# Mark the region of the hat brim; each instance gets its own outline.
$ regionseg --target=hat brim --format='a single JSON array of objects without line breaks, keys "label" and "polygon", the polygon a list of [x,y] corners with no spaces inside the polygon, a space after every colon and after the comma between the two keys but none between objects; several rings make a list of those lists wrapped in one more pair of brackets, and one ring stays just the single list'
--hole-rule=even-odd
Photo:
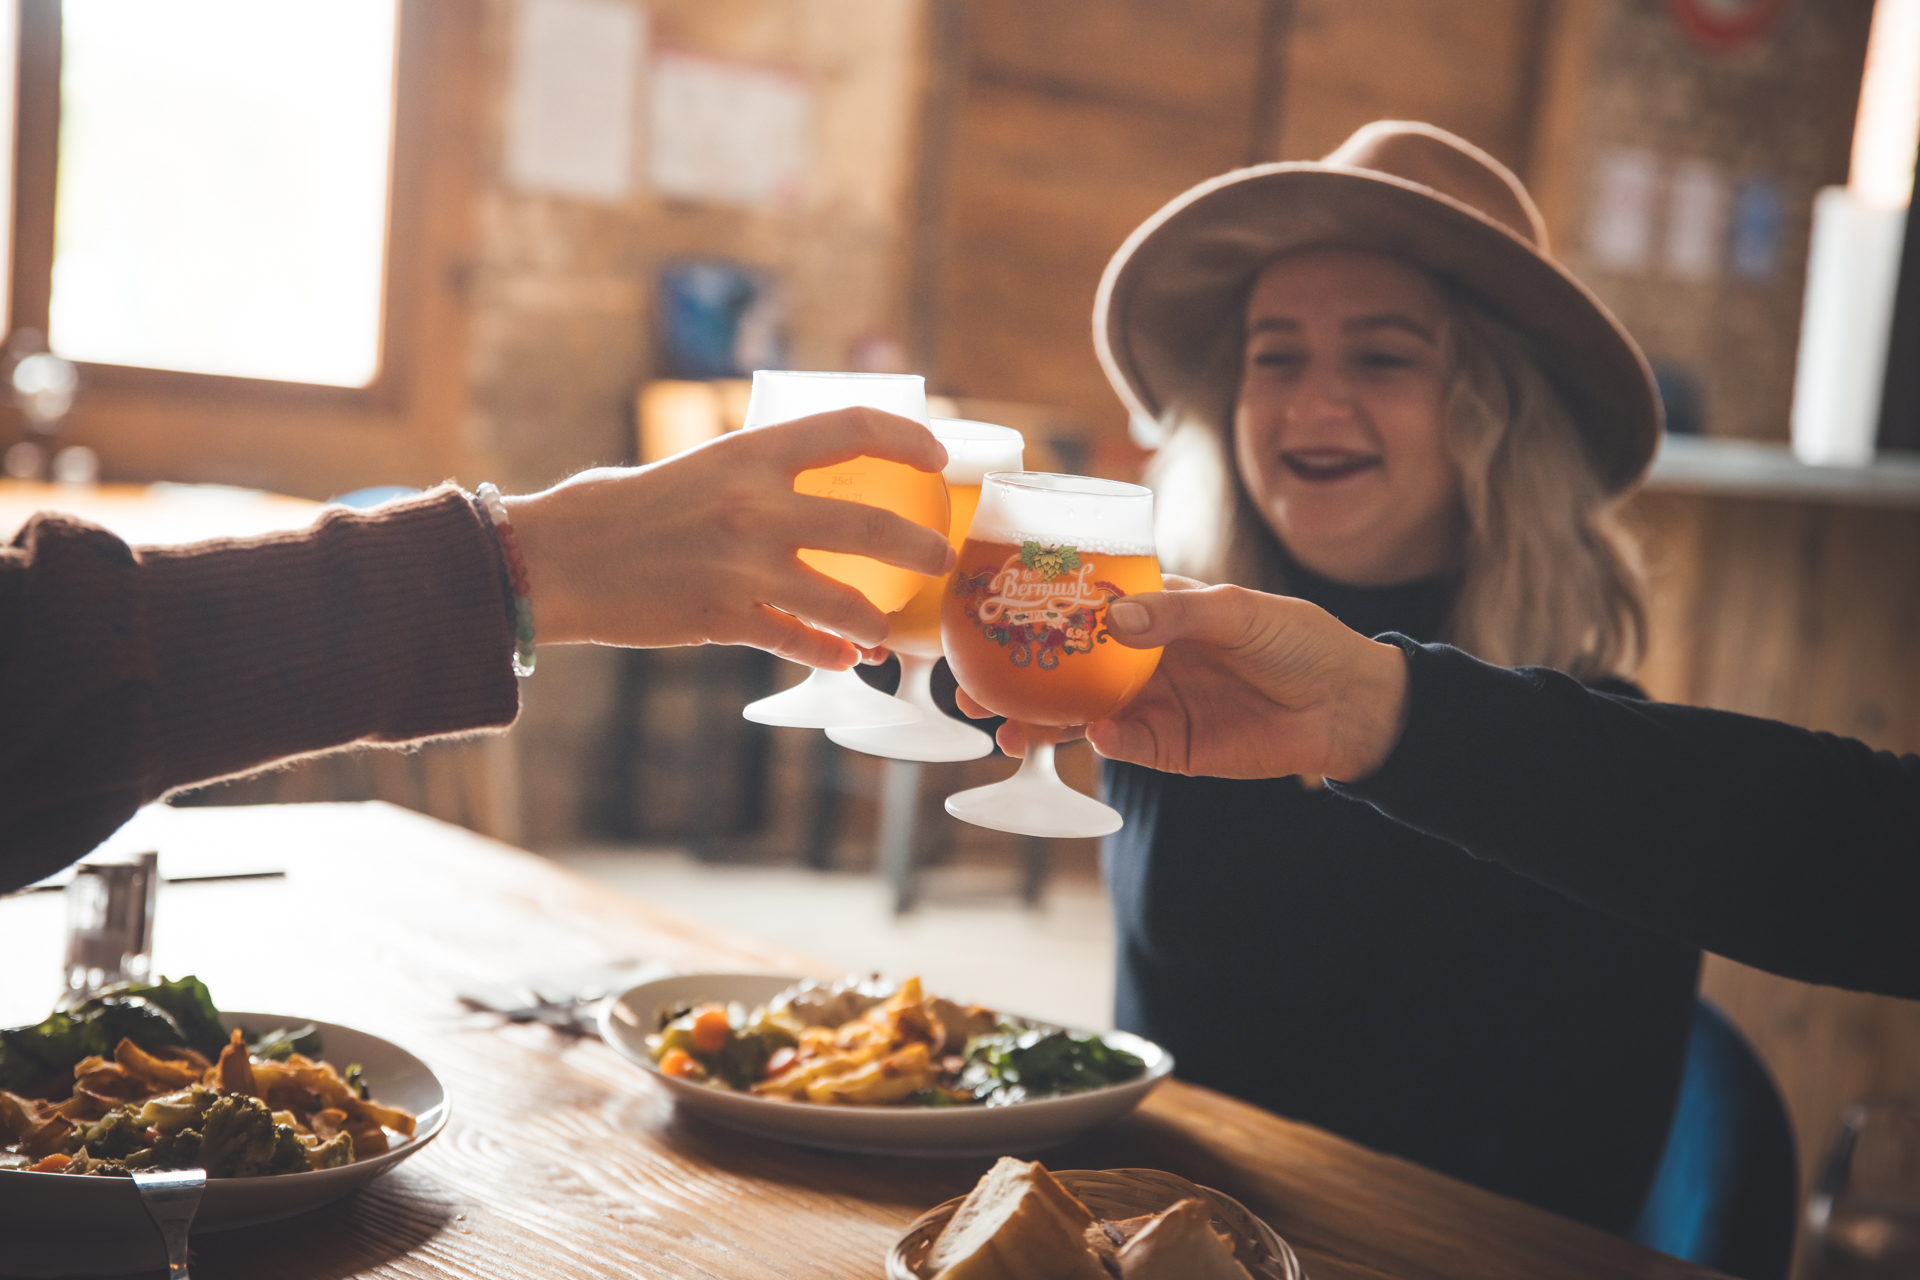
[{"label": "hat brim", "polygon": [[1442,193],[1389,175],[1316,163],[1288,162],[1234,171],[1187,191],[1138,227],[1108,263],[1094,307],[1094,341],[1103,369],[1131,411],[1156,418],[1170,405],[1208,392],[1195,381],[1204,378],[1226,326],[1235,326],[1254,272],[1279,255],[1310,247],[1342,247],[1389,253],[1426,268],[1467,293],[1528,339],[1581,429],[1594,470],[1610,493],[1635,485],[1650,464],[1663,428],[1663,412],[1651,370],[1632,336],[1579,281],[1508,228]]}]

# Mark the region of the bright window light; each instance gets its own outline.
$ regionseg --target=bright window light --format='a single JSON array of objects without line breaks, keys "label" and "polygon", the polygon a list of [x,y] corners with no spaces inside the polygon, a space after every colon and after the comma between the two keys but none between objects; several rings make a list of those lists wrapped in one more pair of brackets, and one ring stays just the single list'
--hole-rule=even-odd
[{"label": "bright window light", "polygon": [[394,94],[395,0],[65,0],[56,236],[49,339],[56,352],[79,361],[343,386],[366,386],[378,371]]},{"label": "bright window light", "polygon": [[1920,146],[1920,0],[1878,0],[1875,4],[1851,155],[1849,186],[1862,202],[1880,208],[1906,207],[1913,190],[1916,148]]}]

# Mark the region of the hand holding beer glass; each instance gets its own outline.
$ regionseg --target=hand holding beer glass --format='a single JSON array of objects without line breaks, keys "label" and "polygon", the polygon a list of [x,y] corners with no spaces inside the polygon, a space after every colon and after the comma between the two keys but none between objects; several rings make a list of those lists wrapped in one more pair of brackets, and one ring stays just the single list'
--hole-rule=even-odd
[{"label": "hand holding beer glass", "polygon": [[1152,492],[1144,487],[1086,477],[1023,472],[988,475],[942,611],[942,645],[960,686],[977,704],[1020,725],[1028,747],[1017,774],[1002,782],[958,793],[945,802],[950,815],[984,827],[1040,837],[1089,837],[1110,834],[1123,824],[1118,812],[1064,785],[1054,767],[1054,745],[1064,729],[1111,716],[1134,697],[1156,670],[1162,650],[1125,648],[1106,633],[1107,611],[1113,600],[1163,587],[1153,541]]},{"label": "hand holding beer glass", "polygon": [[[927,579],[913,599],[891,617],[887,642],[900,661],[900,682],[897,697],[919,709],[923,719],[913,724],[828,729],[828,735],[836,744],[877,756],[926,762],[973,760],[989,754],[994,746],[991,735],[945,715],[931,697],[931,675],[942,654],[941,612],[952,578],[950,574]],[[949,453],[944,473],[951,509],[950,539],[957,552],[966,538],[988,472],[1018,472],[1022,465],[1024,438],[1012,428],[967,420],[932,418],[928,425]]]},{"label": "hand holding beer glass", "polygon": [[[926,423],[924,380],[916,375],[756,371],[743,429],[752,430],[840,409],[867,407]],[[946,486],[942,476],[883,459],[860,457],[835,465],[801,472],[794,481],[795,492],[876,506],[943,534],[950,528]],[[852,671],[814,670],[803,684],[747,705],[742,714],[749,720],[772,725],[807,728],[904,724],[920,719],[919,708],[871,689]],[[857,589],[883,614],[899,610],[926,581],[921,574],[854,554],[801,550],[798,558],[809,567]]]}]

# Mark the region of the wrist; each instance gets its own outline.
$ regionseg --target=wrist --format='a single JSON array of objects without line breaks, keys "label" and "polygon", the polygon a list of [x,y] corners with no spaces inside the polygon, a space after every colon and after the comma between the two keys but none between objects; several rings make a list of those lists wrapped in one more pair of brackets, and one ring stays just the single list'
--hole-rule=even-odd
[{"label": "wrist", "polygon": [[1359,781],[1382,768],[1397,746],[1405,730],[1409,706],[1407,656],[1398,646],[1368,639],[1362,641],[1354,656],[1351,685],[1341,701],[1338,757],[1325,773],[1336,782],[1350,783]]},{"label": "wrist", "polygon": [[503,498],[518,543],[525,570],[528,593],[542,643],[571,643],[582,638],[562,553],[566,535],[556,527],[556,519],[543,494]]}]

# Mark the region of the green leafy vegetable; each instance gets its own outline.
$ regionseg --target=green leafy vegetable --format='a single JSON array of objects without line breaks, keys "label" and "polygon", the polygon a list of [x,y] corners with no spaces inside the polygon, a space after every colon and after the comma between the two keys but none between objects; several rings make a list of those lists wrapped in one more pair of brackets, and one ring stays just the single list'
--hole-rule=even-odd
[{"label": "green leafy vegetable", "polygon": [[321,1037],[312,1023],[293,1029],[281,1028],[265,1033],[249,1045],[249,1050],[255,1057],[284,1062],[296,1052],[310,1058],[317,1058],[322,1048]]},{"label": "green leafy vegetable", "polygon": [[1145,1061],[1094,1036],[1074,1036],[1065,1031],[1021,1028],[1004,1024],[999,1031],[974,1038],[968,1046],[959,1084],[987,1105],[1004,1105],[1040,1096],[1086,1091],[1135,1079],[1145,1071]]},{"label": "green leafy vegetable", "polygon": [[176,980],[145,984],[123,984],[109,989],[73,1009],[54,1013],[36,1025],[0,1030],[0,1089],[34,1097],[70,1078],[74,1066],[88,1056],[110,1057],[123,1037],[151,1053],[163,1048],[187,1046],[215,1059],[226,1042],[226,1033],[206,986],[192,975]]}]

